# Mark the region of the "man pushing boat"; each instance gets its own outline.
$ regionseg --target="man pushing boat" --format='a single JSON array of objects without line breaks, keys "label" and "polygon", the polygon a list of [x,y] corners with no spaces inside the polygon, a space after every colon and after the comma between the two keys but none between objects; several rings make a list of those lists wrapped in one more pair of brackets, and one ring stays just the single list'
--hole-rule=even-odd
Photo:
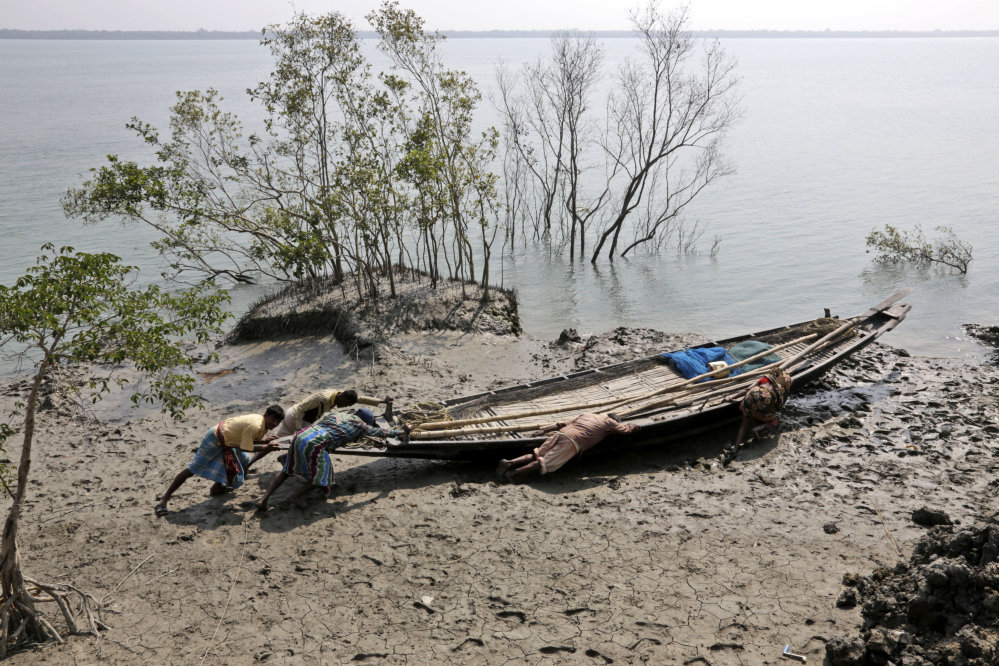
[{"label": "man pushing boat", "polygon": [[559,422],[541,429],[534,433],[535,436],[551,433],[542,445],[530,453],[511,460],[501,460],[496,473],[502,478],[514,483],[534,474],[546,475],[559,469],[574,457],[590,449],[605,438],[609,433],[630,434],[639,429],[638,425],[627,423],[621,424],[613,414],[582,413],[568,422]]},{"label": "man pushing boat", "polygon": [[226,419],[207,430],[193,460],[178,474],[158,500],[154,514],[160,517],[168,515],[167,504],[175,491],[188,479],[197,475],[214,482],[210,490],[212,497],[243,486],[250,459],[247,453],[264,453],[281,448],[274,443],[275,435],[264,437],[267,433],[278,426],[285,417],[284,409],[278,405],[271,405],[261,414],[246,414]]},{"label": "man pushing boat", "polygon": [[292,440],[284,460],[282,470],[276,474],[263,496],[255,504],[258,511],[267,511],[269,498],[290,476],[296,474],[305,478],[312,485],[305,485],[288,500],[296,502],[300,494],[313,487],[321,488],[328,498],[335,482],[331,454],[336,449],[365,436],[380,438],[409,436],[410,427],[404,424],[401,429],[384,429],[376,426],[374,417],[366,409],[353,414],[329,412],[314,425],[297,433]]},{"label": "man pushing boat", "polygon": [[[341,390],[329,388],[316,392],[287,410],[283,419],[274,432],[275,437],[280,439],[293,435],[317,422],[327,413],[333,410],[341,410],[359,404],[375,406],[383,402],[386,406],[385,419],[391,420],[393,397],[387,397],[381,400],[361,395],[354,389]],[[260,451],[253,456],[247,465],[246,471],[270,451]],[[362,409],[363,413],[371,413]]]}]

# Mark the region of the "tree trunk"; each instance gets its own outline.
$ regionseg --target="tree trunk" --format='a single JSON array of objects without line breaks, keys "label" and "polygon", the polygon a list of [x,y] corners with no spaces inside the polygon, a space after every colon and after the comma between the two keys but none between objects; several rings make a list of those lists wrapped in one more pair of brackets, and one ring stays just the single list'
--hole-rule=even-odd
[{"label": "tree trunk", "polygon": [[2,631],[0,637],[0,658],[6,655],[8,635],[26,622],[25,637],[32,637],[44,640],[49,638],[49,633],[39,621],[32,601],[26,590],[20,564],[17,538],[20,516],[24,504],[31,461],[31,448],[35,423],[35,415],[41,383],[46,373],[48,358],[39,365],[25,408],[25,417],[22,450],[17,475],[17,482],[12,504],[4,525],[0,547],[0,578],[2,613]]}]

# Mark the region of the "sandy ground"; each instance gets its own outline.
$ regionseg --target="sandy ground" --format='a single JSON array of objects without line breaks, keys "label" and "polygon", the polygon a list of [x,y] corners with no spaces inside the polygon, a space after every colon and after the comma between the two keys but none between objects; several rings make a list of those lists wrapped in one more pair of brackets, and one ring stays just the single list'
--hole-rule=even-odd
[{"label": "sandy ground", "polygon": [[[167,518],[153,517],[155,498],[189,460],[205,429],[228,415],[260,410],[271,401],[289,404],[322,386],[356,387],[372,395],[394,394],[398,404],[479,391],[589,364],[671,348],[676,339],[652,332],[617,330],[588,347],[485,334],[427,333],[395,336],[376,359],[345,355],[332,339],[286,341],[223,348],[220,363],[207,367],[203,393],[212,407],[177,423],[146,409],[130,411],[111,398],[86,422],[58,410],[42,416],[21,543],[25,572],[36,579],[74,583],[108,603],[110,632],[15,654],[11,664],[147,663],[596,664],[779,664],[785,644],[820,664],[831,636],[858,632],[860,608],[837,608],[845,573],[865,574],[909,556],[925,529],[911,519],[914,509],[932,507],[965,524],[993,519],[997,489],[997,368],[913,357],[879,344],[788,403],[779,436],[754,443],[726,468],[717,459],[734,428],[663,451],[644,451],[613,460],[590,454],[540,482],[517,486],[497,484],[491,466],[338,457],[338,495],[302,509],[276,507],[262,517],[241,504],[259,496],[279,467],[269,459],[234,494],[212,499],[205,480],[194,477],[175,495]],[[274,497],[278,503],[298,486],[293,478]]]}]

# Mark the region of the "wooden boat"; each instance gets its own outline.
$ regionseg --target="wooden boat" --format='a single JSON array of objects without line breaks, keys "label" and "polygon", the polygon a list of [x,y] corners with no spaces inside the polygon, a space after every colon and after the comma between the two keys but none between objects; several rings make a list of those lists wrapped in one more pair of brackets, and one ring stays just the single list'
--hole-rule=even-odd
[{"label": "wooden boat", "polygon": [[[534,432],[541,426],[569,420],[582,412],[613,412],[622,420],[642,426],[638,432],[626,437],[609,437],[597,446],[604,451],[644,445],[660,445],[724,425],[740,418],[738,403],[742,393],[768,370],[780,365],[792,376],[792,393],[897,326],[908,315],[911,305],[897,303],[912,291],[905,288],[863,313],[847,319],[827,318],[807,321],[722,340],[705,342],[695,347],[726,347],[752,339],[772,346],[766,354],[777,354],[780,360],[753,371],[729,377],[703,376],[687,380],[661,355],[649,357],[443,401],[449,419],[416,425],[409,442],[391,442],[384,448],[364,447],[339,449],[339,454],[435,459],[496,459],[528,452],[545,440]],[[403,409],[402,419],[394,418],[394,424],[412,421]]]}]

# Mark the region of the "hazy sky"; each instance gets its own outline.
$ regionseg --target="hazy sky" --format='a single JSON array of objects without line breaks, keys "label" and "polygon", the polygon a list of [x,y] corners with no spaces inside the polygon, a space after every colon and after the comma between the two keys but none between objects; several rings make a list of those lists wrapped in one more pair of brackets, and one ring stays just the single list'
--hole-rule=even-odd
[{"label": "hazy sky", "polygon": [[[295,10],[316,13],[339,11],[356,21],[357,28],[368,28],[362,16],[380,3],[376,0],[131,0],[0,0],[0,27],[18,29],[191,30],[257,30],[267,24],[285,22]],[[859,30],[999,30],[999,0],[689,0],[692,29]],[[584,30],[627,29],[626,9],[638,3],[618,0],[412,0],[400,2],[401,7],[413,9],[426,20],[428,28],[441,30],[538,29],[576,28]],[[663,8],[677,6],[678,2],[662,2]]]}]

